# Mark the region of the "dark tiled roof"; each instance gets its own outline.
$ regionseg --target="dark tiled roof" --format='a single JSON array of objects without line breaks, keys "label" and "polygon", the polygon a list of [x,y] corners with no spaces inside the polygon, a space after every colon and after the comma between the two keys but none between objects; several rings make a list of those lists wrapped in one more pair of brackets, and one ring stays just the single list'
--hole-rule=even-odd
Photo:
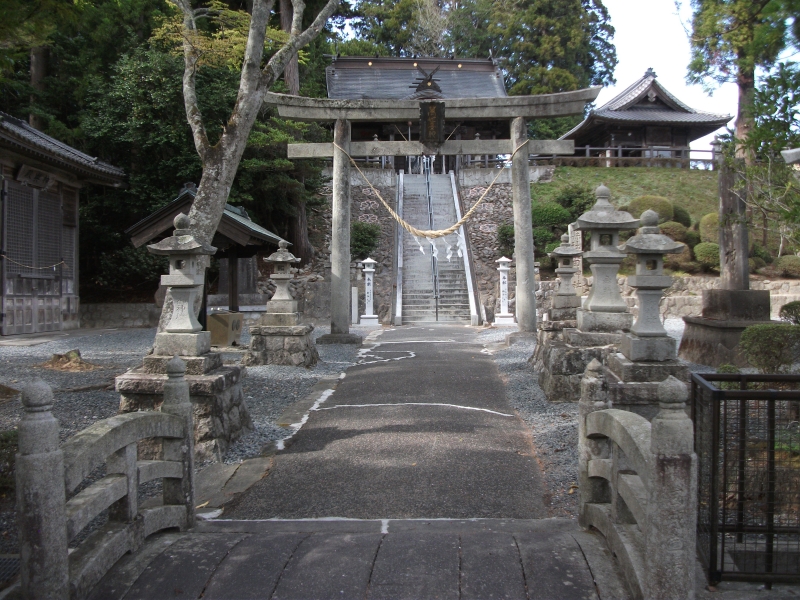
[{"label": "dark tiled roof", "polygon": [[334,99],[408,99],[414,96],[416,86],[423,76],[414,63],[429,73],[438,66],[440,68],[434,77],[442,91],[437,97],[448,98],[490,98],[507,96],[501,72],[491,60],[422,58],[396,58],[342,57],[334,59],[326,71],[328,97]]},{"label": "dark tiled roof", "polygon": [[563,135],[560,139],[575,139],[584,133],[602,123],[624,122],[630,124],[636,123],[643,124],[650,123],[664,125],[670,124],[696,126],[712,131],[723,126],[732,119],[732,115],[713,114],[694,109],[685,104],[658,83],[655,72],[649,68],[644,76],[601,107],[592,111],[586,119],[570,131]]},{"label": "dark tiled roof", "polygon": [[52,162],[59,166],[72,170],[77,170],[111,183],[121,183],[125,175],[123,170],[84,153],[64,143],[37,130],[24,121],[0,112],[0,142],[14,146],[29,153],[36,154],[46,161]]}]

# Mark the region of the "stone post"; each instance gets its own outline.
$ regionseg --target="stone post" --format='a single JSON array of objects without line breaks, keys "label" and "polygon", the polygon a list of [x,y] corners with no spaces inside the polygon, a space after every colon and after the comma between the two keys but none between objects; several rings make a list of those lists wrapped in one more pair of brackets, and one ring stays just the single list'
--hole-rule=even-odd
[{"label": "stone post", "polygon": [[609,503],[611,496],[609,482],[601,478],[589,476],[589,461],[596,459],[606,459],[610,457],[610,444],[608,439],[591,439],[586,436],[586,422],[588,415],[594,412],[611,408],[606,382],[604,378],[602,365],[597,359],[593,359],[587,367],[581,382],[581,390],[579,404],[579,426],[578,451],[579,473],[579,524],[583,527],[589,526],[585,516],[585,505],[591,503]]},{"label": "stone post", "polygon": [[[331,263],[331,333],[318,339],[318,343],[361,343],[361,337],[349,334],[350,316],[350,220],[351,215],[350,198],[350,160],[346,153],[334,146],[333,155],[333,187],[332,210]],[[337,119],[334,129],[334,143],[349,153],[350,149],[351,131],[350,121],[343,119]]]},{"label": "stone post", "polygon": [[509,312],[508,307],[509,303],[508,284],[508,276],[510,269],[511,258],[502,257],[495,262],[499,263],[498,269],[499,275],[500,313],[495,315],[494,325],[500,326],[515,325],[514,315]]},{"label": "stone post", "polygon": [[361,316],[360,324],[364,325],[379,325],[378,316],[374,314],[374,277],[376,261],[369,257],[362,261],[365,285],[365,314]]},{"label": "stone post", "polygon": [[16,457],[16,504],[20,549],[22,594],[24,598],[39,599],[68,599],[69,593],[68,544],[65,507],[64,459],[60,446],[58,421],[52,416],[53,395],[49,385],[37,378],[22,390],[23,415],[19,425],[19,451]]},{"label": "stone post", "polygon": [[646,572],[644,598],[694,598],[697,506],[697,458],[693,451],[693,425],[685,410],[685,404],[688,396],[685,384],[671,376],[658,386],[660,411],[652,421],[651,438],[652,468],[648,484],[648,497],[644,530]]},{"label": "stone post", "polygon": [[[512,184],[515,239],[516,279],[516,314],[519,331],[525,333],[535,333],[537,325],[535,289],[535,273],[531,213],[529,154],[526,145],[518,150],[512,160]],[[516,150],[521,144],[527,144],[527,124],[524,118],[518,117],[512,120],[511,129],[512,148]]]},{"label": "stone post", "polygon": [[721,289],[728,290],[749,290],[749,264],[748,260],[749,246],[746,210],[746,206],[744,202],[733,190],[737,174],[721,162],[718,177],[719,199],[719,235],[720,257],[720,279]]},{"label": "stone post", "polygon": [[185,378],[186,364],[176,355],[167,364],[167,378],[163,390],[164,399],[160,412],[177,416],[184,422],[184,439],[164,439],[163,444],[163,460],[180,461],[184,467],[181,479],[163,479],[163,497],[164,505],[185,505],[187,513],[186,527],[190,528],[194,525],[195,517],[194,486],[194,436],[193,411],[190,395],[189,385]]}]

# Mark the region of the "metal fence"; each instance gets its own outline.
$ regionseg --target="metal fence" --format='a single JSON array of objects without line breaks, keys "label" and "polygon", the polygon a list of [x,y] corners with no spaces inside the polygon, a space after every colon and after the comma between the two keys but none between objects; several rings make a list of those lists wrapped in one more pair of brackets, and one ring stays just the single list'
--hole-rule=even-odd
[{"label": "metal fence", "polygon": [[692,418],[695,430],[695,448],[698,458],[698,550],[711,584],[724,580],[765,582],[769,586],[774,582],[800,582],[800,375],[692,374]]}]

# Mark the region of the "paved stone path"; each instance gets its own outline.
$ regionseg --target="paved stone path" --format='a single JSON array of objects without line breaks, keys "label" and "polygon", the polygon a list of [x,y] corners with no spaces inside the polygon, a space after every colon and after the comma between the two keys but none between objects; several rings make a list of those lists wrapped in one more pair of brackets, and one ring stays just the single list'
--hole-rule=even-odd
[{"label": "paved stone path", "polygon": [[349,368],[333,394],[314,410],[287,450],[276,455],[271,472],[226,508],[221,520],[200,523],[191,533],[156,536],[140,554],[122,560],[95,591],[94,598],[204,598],[319,599],[323,598],[586,599],[627,597],[603,541],[594,534],[583,532],[572,519],[549,519],[543,501],[544,490],[529,430],[509,405],[494,361],[474,339],[474,330],[465,327],[405,328],[383,332],[374,346],[364,345],[363,364]]}]

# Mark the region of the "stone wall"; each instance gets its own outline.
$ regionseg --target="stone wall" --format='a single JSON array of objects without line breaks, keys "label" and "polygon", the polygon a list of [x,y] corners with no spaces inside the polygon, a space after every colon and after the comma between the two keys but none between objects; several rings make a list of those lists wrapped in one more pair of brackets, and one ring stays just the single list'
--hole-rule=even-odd
[{"label": "stone wall", "polygon": [[157,327],[161,310],[153,303],[99,303],[97,304],[82,304],[80,308],[80,322],[82,328],[123,328],[146,327]]}]

